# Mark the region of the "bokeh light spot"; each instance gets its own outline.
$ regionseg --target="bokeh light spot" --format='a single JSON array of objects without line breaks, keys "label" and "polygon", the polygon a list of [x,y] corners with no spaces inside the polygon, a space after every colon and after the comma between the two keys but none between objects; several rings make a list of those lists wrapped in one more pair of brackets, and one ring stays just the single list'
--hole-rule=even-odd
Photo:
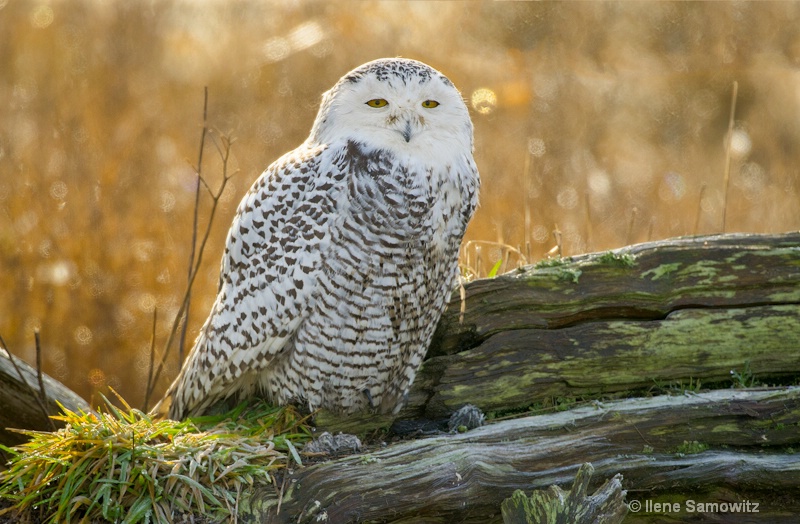
[{"label": "bokeh light spot", "polygon": [[676,202],[681,200],[685,196],[686,190],[686,183],[683,176],[674,172],[668,172],[663,178],[658,190],[659,197],[662,201],[669,202]]},{"label": "bokeh light spot", "polygon": [[31,24],[37,28],[45,28],[51,25],[54,19],[54,13],[52,7],[45,5],[39,5],[34,8],[31,13]]},{"label": "bokeh light spot", "polygon": [[139,309],[146,313],[151,313],[156,305],[156,300],[155,296],[149,293],[143,293],[139,296],[138,305]]},{"label": "bokeh light spot", "polygon": [[730,144],[730,148],[732,156],[740,159],[747,156],[750,152],[752,147],[752,142],[748,133],[742,129],[734,129],[731,135]]},{"label": "bokeh light spot", "polygon": [[267,40],[262,47],[263,54],[268,62],[277,62],[286,58],[291,53],[291,46],[288,40],[282,37],[274,37]]},{"label": "bokeh light spot", "polygon": [[587,181],[589,188],[593,195],[604,197],[608,196],[611,191],[611,181],[607,172],[600,169],[593,169],[587,177]]},{"label": "bokeh light spot", "polygon": [[544,243],[548,240],[549,236],[549,232],[548,228],[543,225],[539,224],[534,227],[533,232],[533,238],[535,242],[540,243]]},{"label": "bokeh light spot", "polygon": [[74,337],[76,342],[81,345],[86,345],[90,344],[93,338],[93,334],[91,330],[86,326],[80,326],[75,329],[74,333]]},{"label": "bokeh light spot", "polygon": [[755,162],[750,162],[743,165],[739,172],[739,176],[734,179],[734,184],[741,189],[746,199],[751,200],[757,199],[761,194],[765,187],[767,182],[767,176],[763,167]]},{"label": "bokeh light spot", "polygon": [[12,96],[23,105],[27,105],[34,100],[38,93],[38,86],[36,81],[31,78],[23,78],[13,86],[12,92]]},{"label": "bokeh light spot", "polygon": [[530,138],[528,141],[528,149],[529,153],[535,157],[539,157],[543,156],[546,152],[546,146],[544,141],[540,138]]},{"label": "bokeh light spot", "polygon": [[50,191],[50,195],[53,199],[58,200],[64,200],[68,193],[68,188],[67,184],[62,181],[56,181],[51,184]]},{"label": "bokeh light spot", "polygon": [[95,387],[99,387],[105,384],[106,380],[106,375],[100,368],[94,368],[89,371],[88,376],[88,380],[91,385]]},{"label": "bokeh light spot", "polygon": [[483,115],[489,114],[496,108],[497,102],[497,96],[493,90],[486,88],[481,88],[474,91],[471,96],[471,104],[474,110]]},{"label": "bokeh light spot", "polygon": [[176,196],[171,192],[165,190],[161,192],[161,210],[166,213],[170,212],[174,209],[176,201]]},{"label": "bokeh light spot", "polygon": [[292,30],[288,37],[291,47],[296,51],[302,50],[310,47],[321,41],[324,37],[324,32],[322,26],[317,22],[312,20],[302,23]]},{"label": "bokeh light spot", "polygon": [[558,204],[561,208],[568,209],[572,209],[577,207],[579,199],[577,191],[571,186],[567,186],[560,190],[558,194],[556,199]]}]

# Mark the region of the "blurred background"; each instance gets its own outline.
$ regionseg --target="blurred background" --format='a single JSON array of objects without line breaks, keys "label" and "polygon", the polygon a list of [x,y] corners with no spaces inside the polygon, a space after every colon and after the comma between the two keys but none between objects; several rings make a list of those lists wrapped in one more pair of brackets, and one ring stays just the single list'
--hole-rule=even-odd
[{"label": "blurred background", "polygon": [[[33,364],[35,328],[41,331],[44,370],[93,403],[111,385],[135,406],[142,404],[148,367],[153,309],[157,308],[156,346],[159,356],[187,284],[204,85],[209,89],[208,119],[215,132],[235,137],[229,168],[239,170],[222,195],[193,296],[187,335],[187,352],[213,301],[227,227],[244,192],[267,165],[306,138],[323,92],[348,70],[377,57],[401,56],[423,60],[448,75],[465,96],[475,125],[476,159],[483,181],[480,207],[467,234],[470,269],[484,275],[498,259],[509,259],[503,270],[557,253],[567,256],[682,235],[728,232],[780,232],[800,229],[800,2],[604,3],[305,1],[46,1],[0,0],[0,333],[13,353]],[[203,164],[203,175],[213,189],[222,181],[220,157],[208,143]],[[160,395],[179,368],[175,349],[155,392]],[[207,222],[211,199],[201,195],[200,226]],[[734,81],[738,85],[733,126],[729,135]]]}]

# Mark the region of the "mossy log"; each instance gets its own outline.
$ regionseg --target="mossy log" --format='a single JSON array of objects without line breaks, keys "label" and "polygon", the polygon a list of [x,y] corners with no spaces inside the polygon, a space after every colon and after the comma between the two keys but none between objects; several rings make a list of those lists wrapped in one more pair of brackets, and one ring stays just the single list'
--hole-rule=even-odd
[{"label": "mossy log", "polygon": [[[518,488],[527,493],[554,485],[569,489],[581,463],[593,463],[595,487],[621,473],[629,501],[678,504],[680,512],[664,512],[664,505],[629,513],[624,522],[794,522],[800,507],[800,423],[800,389],[791,386],[742,390],[730,386],[797,384],[800,373],[800,232],[781,235],[726,235],[653,242],[610,252],[553,261],[466,285],[465,311],[457,292],[438,327],[435,340],[413,386],[401,419],[438,419],[471,402],[494,417],[512,413],[519,419],[498,421],[464,434],[439,436],[392,444],[383,449],[294,469],[275,485],[257,486],[240,501],[240,517],[259,522],[500,522],[500,504]],[[757,501],[759,513],[711,511],[708,519],[686,506],[690,502]],[[536,409],[558,405],[574,407],[564,412],[535,416]],[[703,384],[726,388],[695,394]],[[646,397],[657,393],[661,396],[607,401],[611,397]],[[675,397],[661,394],[672,391],[688,391]],[[20,427],[19,420],[5,424]]]},{"label": "mossy log", "polygon": [[440,323],[428,357],[416,379],[403,418],[442,417],[469,402],[488,412],[520,409],[553,399],[633,391],[666,385],[674,381],[726,382],[733,371],[741,373],[748,369],[761,382],[790,380],[800,375],[800,232],[778,235],[726,235],[677,239],[636,245],[605,253],[578,256],[520,269],[493,279],[480,280],[467,284],[463,321],[460,294],[456,293]]}]

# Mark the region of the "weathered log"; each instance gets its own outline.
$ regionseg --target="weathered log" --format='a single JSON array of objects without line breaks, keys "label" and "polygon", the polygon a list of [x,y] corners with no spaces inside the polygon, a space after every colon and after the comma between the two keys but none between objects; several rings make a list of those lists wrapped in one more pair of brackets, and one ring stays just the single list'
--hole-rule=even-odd
[{"label": "weathered log", "polygon": [[[553,485],[570,486],[578,466],[587,461],[595,465],[595,485],[622,472],[629,500],[656,501],[665,494],[680,500],[719,502],[721,495],[761,503],[760,522],[781,522],[780,516],[800,514],[800,456],[772,451],[800,445],[800,387],[756,390],[718,390],[701,394],[632,399],[583,406],[568,411],[499,422],[462,434],[442,436],[395,444],[372,452],[297,469],[287,479],[279,509],[275,490],[257,491],[239,507],[247,514],[254,514],[262,522],[312,522],[321,517],[329,522],[500,522],[499,505],[517,489],[527,492]],[[695,515],[682,511],[674,522],[689,522]],[[628,521],[636,522],[640,515],[629,514]]]},{"label": "weathered log", "polygon": [[42,374],[42,381],[44,385],[44,395],[40,392],[37,370],[17,357],[12,361],[10,356],[4,349],[0,348],[0,411],[0,443],[11,445],[23,442],[28,439],[23,435],[9,430],[8,428],[26,429],[46,431],[52,429],[52,420],[47,417],[61,412],[58,403],[73,411],[90,410],[89,406],[84,400],[61,383],[46,374]]},{"label": "weathered log", "polygon": [[560,401],[581,407],[558,413],[500,421],[466,433],[392,444],[384,449],[296,469],[278,486],[258,486],[240,501],[241,516],[264,522],[309,522],[324,518],[329,522],[500,522],[500,504],[519,488],[527,493],[553,485],[570,487],[579,464],[592,462],[598,483],[622,473],[629,501],[678,503],[681,511],[668,515],[663,506],[629,513],[626,522],[690,522],[699,514],[688,510],[688,502],[750,501],[760,503],[759,514],[714,511],[714,522],[791,522],[800,511],[800,458],[791,451],[800,447],[800,389],[789,388],[738,390],[724,389],[704,393],[582,404],[581,397],[600,398],[616,394],[640,396],[682,387],[691,391],[702,384],[793,384],[800,375],[800,233],[780,235],[735,235],[671,240],[556,261],[467,285],[464,319],[460,322],[461,302],[457,293],[441,322],[434,343],[414,385],[401,418],[441,418],[468,402],[498,416],[508,412],[532,415],[527,410]]},{"label": "weathered log", "polygon": [[800,232],[780,235],[728,235],[679,239],[636,245],[611,252],[573,257],[539,267],[527,267],[493,279],[479,280],[466,285],[466,309],[461,323],[461,300],[456,292],[439,326],[435,340],[413,387],[402,418],[441,417],[469,402],[487,411],[520,409],[552,398],[635,390],[689,378],[705,383],[727,381],[732,370],[741,371],[747,366],[760,381],[782,381],[800,374]]}]

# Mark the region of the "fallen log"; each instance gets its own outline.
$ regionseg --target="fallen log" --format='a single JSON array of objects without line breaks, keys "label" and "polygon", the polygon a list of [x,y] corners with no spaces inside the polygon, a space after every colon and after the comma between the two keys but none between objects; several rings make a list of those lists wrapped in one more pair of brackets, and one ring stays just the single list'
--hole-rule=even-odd
[{"label": "fallen log", "polygon": [[12,445],[24,442],[28,438],[7,428],[28,429],[46,431],[51,430],[58,423],[47,417],[60,413],[59,403],[72,411],[80,410],[89,411],[89,404],[57,380],[45,374],[41,374],[44,391],[40,391],[37,370],[20,359],[11,357],[7,351],[0,348],[0,422],[0,444]]},{"label": "fallen log", "polygon": [[[486,411],[491,424],[469,432],[395,443],[354,456],[297,468],[274,485],[258,484],[240,500],[239,516],[261,522],[485,522],[501,522],[501,504],[518,489],[527,494],[554,485],[569,489],[580,465],[590,461],[595,468],[591,489],[621,473],[629,500],[643,503],[639,511],[631,511],[624,522],[690,522],[707,513],[716,522],[791,522],[800,511],[800,459],[793,453],[800,445],[800,394],[794,386],[800,377],[800,232],[781,235],[726,235],[652,242],[609,252],[549,261],[495,278],[467,283],[464,315],[456,293],[437,330],[436,337],[399,418],[442,418],[468,402]],[[759,512],[733,512],[728,504],[758,501]],[[350,423],[350,432],[364,431],[360,423]],[[709,384],[721,390],[703,391]],[[556,408],[564,412],[538,414]]]},{"label": "fallen log", "polygon": [[[621,472],[629,501],[679,500],[683,505],[674,522],[688,522],[697,515],[685,509],[685,501],[718,502],[720,496],[760,503],[759,522],[781,522],[781,516],[800,514],[800,455],[781,453],[786,447],[800,445],[800,387],[756,390],[716,390],[708,393],[631,399],[587,405],[559,413],[502,421],[464,433],[403,442],[362,454],[297,469],[287,478],[282,496],[269,489],[255,493],[239,507],[262,522],[350,522],[500,522],[500,504],[518,489],[528,492],[553,485],[570,486],[580,464],[591,461],[595,469],[593,487]],[[625,522],[642,522],[641,516],[630,512]]]},{"label": "fallen log", "polygon": [[676,239],[640,244],[605,253],[591,254],[529,266],[496,278],[467,283],[463,321],[460,296],[456,292],[439,326],[427,358],[412,388],[402,418],[443,417],[468,402],[486,411],[515,410],[557,398],[634,391],[679,381],[726,382],[735,373],[749,372],[763,382],[785,383],[800,375],[800,232],[777,235],[725,235]]}]

